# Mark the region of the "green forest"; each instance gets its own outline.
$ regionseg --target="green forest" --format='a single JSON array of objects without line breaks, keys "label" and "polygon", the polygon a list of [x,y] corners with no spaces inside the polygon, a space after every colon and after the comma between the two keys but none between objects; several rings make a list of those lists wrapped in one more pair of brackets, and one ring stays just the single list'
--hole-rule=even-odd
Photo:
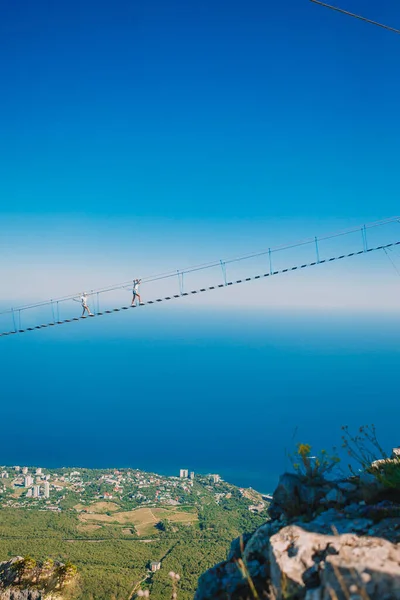
[{"label": "green forest", "polygon": [[[266,520],[266,514],[256,515],[248,510],[249,502],[241,496],[237,488],[230,486],[230,493],[217,504],[212,492],[199,485],[198,520],[194,525],[171,523],[167,519],[159,523],[152,536],[143,539],[118,524],[97,525],[95,530],[83,530],[77,511],[72,508],[72,502],[66,503],[67,508],[60,512],[52,512],[36,509],[0,508],[0,561],[16,556],[30,556],[39,561],[49,558],[63,562],[70,562],[77,566],[78,574],[77,584],[68,595],[79,600],[127,600],[134,597],[138,589],[149,589],[151,600],[164,600],[172,594],[171,579],[168,574],[171,570],[179,574],[178,600],[192,600],[199,575],[205,570],[225,558],[232,540],[245,531],[252,531]],[[161,569],[153,574],[149,570],[150,561],[162,561]]]}]

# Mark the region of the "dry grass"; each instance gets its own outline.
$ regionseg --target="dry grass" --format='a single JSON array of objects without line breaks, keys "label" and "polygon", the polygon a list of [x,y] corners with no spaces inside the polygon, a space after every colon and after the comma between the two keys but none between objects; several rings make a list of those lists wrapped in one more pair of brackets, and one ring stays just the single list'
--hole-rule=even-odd
[{"label": "dry grass", "polygon": [[163,517],[173,522],[192,524],[198,520],[198,518],[197,514],[193,513],[181,512],[177,512],[173,513],[168,513]]},{"label": "dry grass", "polygon": [[27,491],[26,488],[15,488],[12,493],[12,496],[15,498],[19,498]]},{"label": "dry grass", "polygon": [[101,527],[100,525],[92,524],[80,524],[77,526],[77,530],[81,532],[89,532],[101,529]]},{"label": "dry grass", "polygon": [[197,514],[193,513],[184,512],[174,509],[152,508],[141,508],[130,511],[124,512],[117,512],[111,515],[95,513],[97,514],[80,513],[79,519],[85,523],[93,521],[100,523],[107,524],[117,523],[121,525],[126,525],[130,524],[134,525],[139,536],[152,534],[156,525],[160,520],[167,519],[173,522],[191,524],[198,520]]},{"label": "dry grass", "polygon": [[84,510],[89,510],[92,512],[100,514],[108,512],[113,512],[118,511],[120,507],[116,503],[104,501],[105,502],[98,502],[88,505],[78,504],[74,507],[78,512]]},{"label": "dry grass", "polygon": [[81,513],[79,517],[81,521],[94,521],[108,524],[113,523],[123,524],[134,523],[133,512],[135,511],[125,512],[115,513],[111,515],[96,513]]}]

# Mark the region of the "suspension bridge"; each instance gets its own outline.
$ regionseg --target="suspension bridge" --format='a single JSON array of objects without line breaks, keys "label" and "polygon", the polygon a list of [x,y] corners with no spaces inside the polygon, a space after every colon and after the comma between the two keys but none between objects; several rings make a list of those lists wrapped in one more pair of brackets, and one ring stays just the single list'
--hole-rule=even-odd
[{"label": "suspension bridge", "polygon": [[[89,315],[76,316],[73,303],[83,292],[6,310],[0,312],[0,325],[9,323],[8,328],[0,332],[0,337],[30,332],[41,329],[82,321],[116,313],[170,301],[229,287],[304,270],[313,267],[317,267],[363,255],[368,255],[380,251],[386,255],[400,277],[400,269],[395,262],[400,256],[400,216],[317,237],[314,237],[225,260],[221,259],[213,262],[197,265],[181,270],[175,270],[141,279],[145,300],[136,305],[115,305],[122,291],[132,291],[132,280],[106,287],[88,291],[88,304],[94,313]],[[190,285],[192,276],[203,280],[195,287]],[[237,271],[241,267],[239,277]]]}]

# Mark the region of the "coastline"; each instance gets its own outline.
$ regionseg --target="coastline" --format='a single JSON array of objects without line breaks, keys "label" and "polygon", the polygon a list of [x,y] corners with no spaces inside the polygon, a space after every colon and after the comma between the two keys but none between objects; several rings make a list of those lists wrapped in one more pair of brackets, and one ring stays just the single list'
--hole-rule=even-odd
[{"label": "coastline", "polygon": [[[224,482],[245,489],[251,489],[263,496],[268,496],[272,494],[278,482],[278,475],[266,476],[255,472],[251,473],[246,473],[241,470],[237,470],[228,468],[200,468],[196,469],[189,468],[201,477],[211,474],[218,474]],[[25,466],[31,469],[41,467],[47,470],[69,469],[106,470],[132,470],[167,477],[179,477],[179,472],[182,467],[162,468],[156,469],[144,467],[127,465],[120,466],[99,464],[93,465],[65,465],[53,464],[55,465],[42,464],[38,465],[27,462],[20,466]],[[0,466],[11,469],[18,463],[9,463]],[[267,484],[262,483],[263,480],[267,480]],[[182,466],[186,469],[186,464]]]}]

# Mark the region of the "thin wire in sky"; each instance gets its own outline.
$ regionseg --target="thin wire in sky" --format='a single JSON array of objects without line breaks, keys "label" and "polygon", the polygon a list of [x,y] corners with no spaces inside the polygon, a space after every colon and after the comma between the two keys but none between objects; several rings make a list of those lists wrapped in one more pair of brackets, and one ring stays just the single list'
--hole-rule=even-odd
[{"label": "thin wire in sky", "polygon": [[369,19],[360,15],[355,14],[345,10],[338,7],[333,6],[320,1],[321,0],[309,0],[312,2],[319,5],[335,11],[349,16],[368,23],[382,28],[391,31],[395,33],[400,34],[400,30],[380,23]]},{"label": "thin wire in sky", "polygon": [[387,249],[385,248],[383,248],[384,251],[391,263],[398,275],[400,276],[400,271],[399,269],[387,251]]}]

